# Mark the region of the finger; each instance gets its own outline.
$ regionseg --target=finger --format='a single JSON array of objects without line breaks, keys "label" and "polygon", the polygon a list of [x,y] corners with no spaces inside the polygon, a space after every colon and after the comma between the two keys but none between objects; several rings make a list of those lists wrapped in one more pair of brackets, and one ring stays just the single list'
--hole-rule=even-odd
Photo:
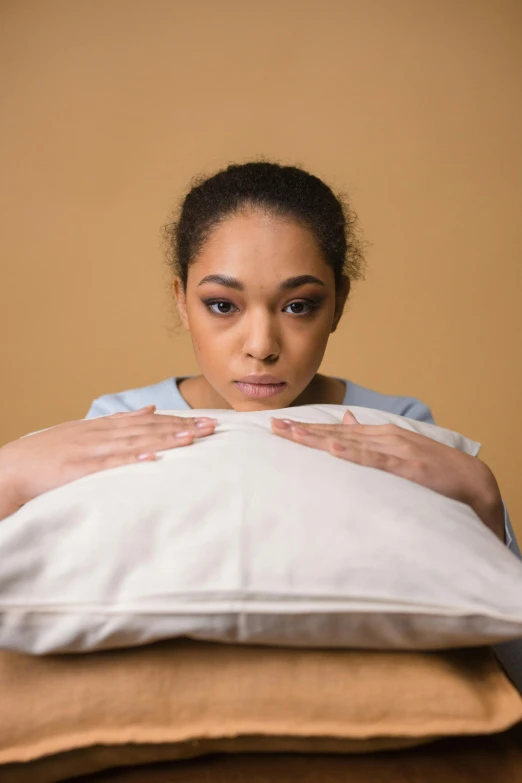
[{"label": "finger", "polygon": [[125,416],[125,417],[141,415],[145,413],[151,413],[156,409],[156,405],[149,405],[133,411],[128,411],[118,412],[111,415],[110,418],[113,418]]},{"label": "finger", "polygon": [[[326,433],[313,432],[297,426],[280,431],[276,431],[275,434],[298,443],[338,454],[344,451],[344,459],[350,459],[354,456],[354,461],[360,461],[364,465],[370,458],[365,456],[362,461],[357,458],[361,451],[368,452],[393,455],[396,451],[394,444],[384,441],[371,439],[367,437],[363,439],[351,437],[349,433],[342,432]],[[375,462],[381,462],[381,457],[375,457]]]},{"label": "finger", "polygon": [[[329,435],[314,433],[306,430],[299,427],[295,427],[275,433],[278,435],[294,442],[313,448],[329,452],[334,454],[333,448],[336,443],[341,450],[345,451],[344,444]],[[346,458],[348,458],[348,452],[346,452]]]},{"label": "finger", "polygon": [[187,430],[197,432],[199,437],[200,432],[206,432],[210,428],[214,429],[217,424],[217,420],[209,417],[181,417],[166,415],[156,415],[152,413],[144,417],[136,417],[124,416],[117,418],[117,415],[113,417],[107,417],[112,420],[106,423],[116,432],[127,434],[131,428],[133,432],[138,428],[151,431],[176,431]]},{"label": "finger", "polygon": [[159,435],[134,435],[100,440],[91,444],[88,449],[90,458],[99,459],[115,455],[150,453],[175,448],[180,445],[186,445],[192,442],[196,437],[194,432],[185,430],[177,432],[166,432]]},{"label": "finger", "polygon": [[349,425],[339,425],[305,424],[301,426],[311,432],[329,434],[333,437],[347,438],[353,441],[362,442],[370,441],[380,444],[380,448],[392,451],[402,452],[418,448],[428,437],[393,424],[379,425],[363,425],[359,424]]},{"label": "finger", "polygon": [[[337,431],[324,433],[311,431],[297,427],[289,429],[289,437],[300,442],[305,442],[318,447],[324,447],[331,451],[333,447],[337,452],[346,451],[346,458],[350,458],[351,454],[365,453],[365,459],[371,460],[371,454],[390,455],[399,457],[396,444],[388,441],[367,436],[363,438],[351,435],[349,431]],[[380,461],[380,457],[375,457],[376,461]]]},{"label": "finger", "polygon": [[145,453],[139,454],[123,453],[121,454],[112,454],[83,463],[79,467],[79,474],[85,476],[113,468],[120,467],[125,465],[136,464],[155,461],[156,457],[155,453]]},{"label": "finger", "polygon": [[324,450],[328,450],[328,444],[331,439],[323,434],[313,433],[298,427],[293,427],[281,430],[277,429],[275,430],[275,434],[288,440],[300,443],[317,448],[321,448]]},{"label": "finger", "polygon": [[120,465],[131,464],[138,462],[155,460],[157,452],[185,446],[192,444],[194,440],[193,432],[177,433],[177,437],[166,443],[154,444],[147,442],[141,444],[137,442],[131,446],[120,443],[112,443],[110,450],[101,448],[87,460],[80,463],[81,469],[85,470],[84,475]]},{"label": "finger", "polygon": [[181,423],[185,422],[192,423],[212,423],[216,424],[219,422],[216,418],[205,416],[190,417],[186,417],[176,416],[172,414],[161,414],[157,413],[159,414],[153,417],[157,421],[163,419],[169,421],[175,421]]},{"label": "finger", "polygon": [[387,451],[382,448],[382,443],[378,441],[371,441],[367,439],[356,441],[347,438],[331,437],[315,433],[296,427],[279,434],[288,439],[306,446],[330,452],[332,455],[363,466],[372,467],[405,476],[407,471],[406,461],[395,455],[390,447]]},{"label": "finger", "polygon": [[[288,419],[283,419],[271,418],[272,428],[278,432],[289,431],[297,428],[305,430],[308,432],[313,433],[326,435],[337,436],[343,433],[347,433],[353,436],[357,436],[361,437],[362,433],[353,425],[351,426],[339,424],[313,424],[306,422],[300,422]],[[359,427],[362,425],[356,425]]]},{"label": "finger", "polygon": [[351,411],[347,410],[344,415],[342,421],[342,423],[347,425],[358,424],[359,422]]},{"label": "finger", "polygon": [[[173,424],[181,429],[187,429],[193,431],[198,437],[201,431],[207,431],[211,428],[213,430],[218,423],[216,419],[209,417],[197,417],[193,418],[177,417],[170,417],[164,417],[170,419]],[[154,425],[156,424],[159,417],[155,417]]]},{"label": "finger", "polygon": [[341,432],[346,435],[367,437],[368,436],[383,438],[388,438],[392,435],[413,434],[395,425],[363,425],[358,423],[352,425],[315,423],[301,422],[289,419],[282,419],[272,418],[271,422],[278,431],[295,427],[299,427],[311,432],[325,433],[329,433],[334,436]]},{"label": "finger", "polygon": [[[133,437],[161,437],[170,435],[174,435],[179,432],[188,431],[192,432],[195,437],[203,437],[215,431],[215,424],[211,422],[205,422],[195,423],[190,421],[179,419],[162,421],[160,417],[156,417],[152,420],[141,423],[129,421],[126,426],[116,428],[108,433],[104,431],[103,438],[117,439]],[[97,440],[101,439],[98,430],[95,436]]]}]

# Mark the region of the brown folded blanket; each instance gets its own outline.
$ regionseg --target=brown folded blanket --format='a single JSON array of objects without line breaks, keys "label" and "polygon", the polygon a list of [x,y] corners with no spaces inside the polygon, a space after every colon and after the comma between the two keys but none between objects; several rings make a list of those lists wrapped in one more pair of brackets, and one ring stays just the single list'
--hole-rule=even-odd
[{"label": "brown folded blanket", "polygon": [[84,778],[76,778],[74,783],[290,783],[295,780],[301,783],[522,783],[522,723],[518,729],[491,736],[443,740],[410,749],[360,755],[256,754],[216,755],[197,759],[143,766],[130,769],[113,770]]},{"label": "brown folded blanket", "polygon": [[187,758],[216,752],[343,753],[357,754],[418,745],[443,737],[500,733],[522,721],[522,698],[502,670],[490,648],[426,652],[401,652],[289,649],[174,640],[144,647],[74,656],[35,657],[0,651],[0,780],[4,783],[48,783],[113,767]]}]

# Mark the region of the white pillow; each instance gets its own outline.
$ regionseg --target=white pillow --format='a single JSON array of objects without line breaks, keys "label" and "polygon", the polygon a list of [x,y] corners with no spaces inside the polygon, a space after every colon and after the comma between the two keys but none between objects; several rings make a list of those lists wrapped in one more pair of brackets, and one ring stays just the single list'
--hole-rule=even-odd
[{"label": "white pillow", "polygon": [[[215,433],[189,446],[160,452],[161,459],[102,471],[43,494],[0,523],[0,647],[39,654],[137,645],[183,634],[199,639],[294,646],[399,649],[429,649],[484,645],[522,636],[522,564],[484,525],[469,506],[387,472],[362,466],[277,436],[270,431],[270,416],[289,416],[300,421],[338,423],[349,408],[363,424],[394,423],[476,456],[481,445],[447,429],[369,408],[334,405],[311,405],[271,411],[239,412],[224,410],[197,411],[220,420]],[[193,417],[195,410],[157,412]]]}]

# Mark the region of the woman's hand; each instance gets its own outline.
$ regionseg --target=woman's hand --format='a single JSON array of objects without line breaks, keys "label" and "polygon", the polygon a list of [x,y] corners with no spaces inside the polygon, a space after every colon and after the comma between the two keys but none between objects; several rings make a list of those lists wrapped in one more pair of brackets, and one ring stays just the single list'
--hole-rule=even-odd
[{"label": "woman's hand", "polygon": [[490,468],[479,459],[420,434],[406,430],[394,424],[380,425],[360,425],[351,412],[347,410],[341,424],[330,425],[301,423],[286,419],[272,418],[272,431],[276,434],[304,445],[328,451],[335,456],[366,466],[384,470],[412,481],[472,507],[480,518],[501,540],[505,542],[504,510],[498,485]]},{"label": "woman's hand", "polygon": [[153,460],[157,451],[188,445],[196,438],[214,433],[215,420],[204,417],[199,419],[154,414],[155,405],[135,411],[115,414],[94,419],[70,421],[13,441],[0,448],[0,519],[5,517],[38,495],[95,472],[141,461]]}]

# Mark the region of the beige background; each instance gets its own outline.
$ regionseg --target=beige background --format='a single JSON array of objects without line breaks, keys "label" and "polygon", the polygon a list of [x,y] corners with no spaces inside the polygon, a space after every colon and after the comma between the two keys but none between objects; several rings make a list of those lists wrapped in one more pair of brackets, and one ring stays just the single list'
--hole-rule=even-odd
[{"label": "beige background", "polygon": [[2,0],[0,4],[1,159],[1,392],[0,443],[64,420],[84,416],[93,397],[197,371],[187,336],[175,333],[159,231],[193,175],[261,154],[304,166],[351,195],[370,246],[367,280],[357,285],[339,331],[333,336],[322,369],[386,393],[415,395],[430,405],[438,423],[483,442],[481,457],[494,469],[519,537],[522,533],[521,435],[522,227],[520,216],[522,189],[522,4],[517,0],[268,0],[254,4],[240,0]]}]

